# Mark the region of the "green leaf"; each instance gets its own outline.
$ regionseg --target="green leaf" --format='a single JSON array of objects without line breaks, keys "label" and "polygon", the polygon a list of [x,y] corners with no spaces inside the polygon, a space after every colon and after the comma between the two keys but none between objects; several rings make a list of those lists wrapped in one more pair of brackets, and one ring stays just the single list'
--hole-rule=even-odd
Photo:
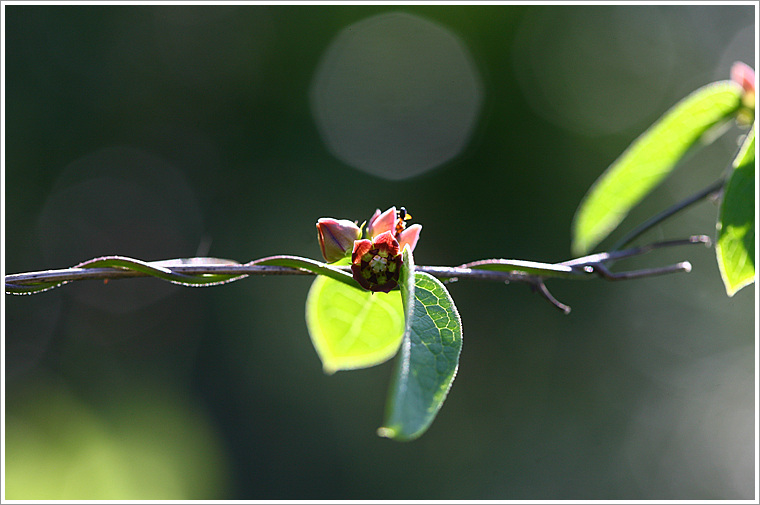
[{"label": "green leaf", "polygon": [[730,81],[720,81],[705,86],[697,90],[670,109],[653,125],[632,143],[592,186],[579,206],[574,218],[572,250],[575,255],[586,254],[618,226],[633,206],[637,204],[667,176],[692,147],[701,140],[706,143],[712,141],[706,133],[714,131],[737,113],[741,104],[741,87]]},{"label": "green leaf", "polygon": [[[306,321],[311,340],[322,362],[324,371],[330,375],[336,371],[370,367],[385,362],[396,354],[411,317],[411,305],[402,303],[402,295],[407,299],[414,296],[414,284],[409,280],[415,264],[408,246],[403,250],[403,261],[400,273],[400,290],[394,290],[388,293],[366,291],[326,276],[319,276],[312,284],[306,302]],[[341,260],[333,265],[347,264],[348,260]]]},{"label": "green leaf", "polygon": [[753,126],[733,164],[734,168],[726,186],[720,211],[716,249],[716,254],[720,271],[728,296],[732,296],[742,288],[754,282],[755,272],[755,227],[754,220],[755,198],[755,130]]},{"label": "green leaf", "polygon": [[400,292],[396,290],[386,293],[374,293],[350,286],[325,276],[318,276],[311,286],[306,303],[306,323],[313,344],[322,362],[325,373],[331,374],[339,370],[366,368],[385,362],[397,353],[405,328],[405,321]]},{"label": "green leaf", "polygon": [[405,334],[387,404],[384,426],[378,429],[378,435],[401,441],[410,441],[422,435],[430,426],[446,397],[456,374],[462,343],[461,319],[450,295],[441,282],[427,273],[417,272],[415,276],[414,303],[412,323],[409,333]]}]

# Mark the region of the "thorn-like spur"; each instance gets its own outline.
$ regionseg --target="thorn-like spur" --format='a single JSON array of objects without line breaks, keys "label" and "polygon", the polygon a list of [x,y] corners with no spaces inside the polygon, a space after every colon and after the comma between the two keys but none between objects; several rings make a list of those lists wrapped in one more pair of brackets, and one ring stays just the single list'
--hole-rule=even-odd
[{"label": "thorn-like spur", "polygon": [[535,282],[530,282],[531,289],[535,292],[537,292],[554,306],[561,311],[566,315],[571,312],[571,307],[560,302],[550,293],[544,282],[542,278],[535,278]]}]

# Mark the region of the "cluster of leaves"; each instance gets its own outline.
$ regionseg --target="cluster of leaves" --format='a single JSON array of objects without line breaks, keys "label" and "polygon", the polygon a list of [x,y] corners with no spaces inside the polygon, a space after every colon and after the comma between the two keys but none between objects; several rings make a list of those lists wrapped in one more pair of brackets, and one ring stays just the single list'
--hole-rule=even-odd
[{"label": "cluster of leaves", "polygon": [[732,71],[735,80],[711,83],[695,91],[668,111],[633,143],[598,179],[580,204],[573,223],[573,253],[585,254],[610,234],[621,222],[632,208],[665,179],[682,160],[698,148],[715,141],[732,121],[751,128],[732,164],[726,183],[716,227],[718,231],[716,253],[719,267],[727,293],[731,296],[754,280],[755,237],[754,222],[755,141],[754,110],[755,102],[754,71],[738,62]]},{"label": "cluster of leaves", "polygon": [[306,321],[312,341],[327,373],[373,366],[384,362],[399,353],[387,404],[385,422],[377,434],[398,440],[412,440],[424,433],[441,407],[456,374],[462,343],[462,330],[460,317],[452,298],[441,281],[424,272],[415,272],[411,250],[408,246],[403,250],[399,289],[386,293],[361,290],[329,277],[319,276],[312,285],[306,301]]},{"label": "cluster of leaves", "polygon": [[[422,435],[431,424],[445,399],[456,373],[462,344],[462,325],[457,309],[445,285],[427,273],[415,272],[411,250],[408,246],[404,249],[399,289],[387,293],[359,290],[345,278],[318,276],[307,295],[306,320],[311,339],[327,373],[375,366],[399,354],[386,405],[385,421],[378,431],[379,435],[402,441],[412,440]],[[573,225],[573,252],[587,254],[620,224],[628,212],[650,192],[695,148],[715,140],[715,133],[733,120],[746,125],[754,124],[754,74],[751,88],[735,81],[716,82],[695,91],[667,112],[617,159],[591,188],[579,207]],[[753,125],[733,163],[726,185],[718,221],[717,256],[724,283],[730,296],[754,280],[754,170],[755,150]],[[336,266],[351,264],[348,257],[332,264]]]}]

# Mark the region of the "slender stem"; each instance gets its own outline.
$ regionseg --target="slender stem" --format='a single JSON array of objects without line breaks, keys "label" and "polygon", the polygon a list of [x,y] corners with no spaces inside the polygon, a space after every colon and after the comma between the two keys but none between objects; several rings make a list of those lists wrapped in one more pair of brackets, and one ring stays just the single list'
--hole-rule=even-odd
[{"label": "slender stem", "polygon": [[624,250],[615,250],[608,252],[598,253],[566,261],[560,264],[566,266],[585,266],[618,260],[647,253],[658,249],[682,245],[699,244],[705,244],[708,248],[711,244],[711,238],[705,235],[696,235],[685,239],[681,239],[657,242]]},{"label": "slender stem", "polygon": [[[152,276],[168,281],[188,286],[205,286],[222,284],[238,280],[251,275],[328,275],[342,282],[355,285],[348,266],[333,266],[309,259],[290,256],[274,256],[260,259],[245,264],[213,258],[195,258],[147,262],[125,257],[112,256],[92,259],[68,269],[52,270],[6,275],[5,280],[6,294],[29,294],[44,291],[72,281],[91,279],[115,279]],[[596,254],[557,264],[552,264],[518,260],[487,260],[474,262],[457,267],[433,266],[417,266],[415,270],[428,273],[440,279],[473,279],[528,283],[554,305],[566,312],[565,307],[551,296],[543,283],[547,278],[589,278],[595,275],[610,279],[633,278],[689,270],[690,266],[685,262],[662,268],[612,274],[605,266],[604,262],[642,254],[659,248],[710,241],[706,236],[695,236],[688,239],[655,243],[627,250]]]},{"label": "slender stem", "polygon": [[721,178],[700,191],[663,211],[637,226],[612,246],[611,251],[616,251],[627,245],[646,231],[679,212],[709,196],[719,193],[723,188],[725,184],[725,179]]},{"label": "slender stem", "polygon": [[690,262],[686,261],[662,267],[653,268],[617,273],[611,272],[604,264],[600,264],[595,267],[595,272],[599,273],[605,280],[627,280],[662,275],[681,271],[690,272],[692,267]]},{"label": "slender stem", "polygon": [[[120,279],[153,276],[149,273],[112,267],[90,268],[78,268],[74,268],[51,270],[6,275],[6,289],[26,285],[51,282],[57,283],[84,280]],[[171,271],[178,274],[199,275],[248,276],[255,275],[316,275],[310,271],[292,267],[259,265],[238,265],[179,265],[171,267]],[[510,281],[524,281],[527,275],[517,272],[505,272],[480,270],[458,267],[432,266],[418,266],[414,270],[428,273],[440,279],[457,278],[465,278],[485,280]],[[350,273],[350,267],[342,266],[336,268]]]}]

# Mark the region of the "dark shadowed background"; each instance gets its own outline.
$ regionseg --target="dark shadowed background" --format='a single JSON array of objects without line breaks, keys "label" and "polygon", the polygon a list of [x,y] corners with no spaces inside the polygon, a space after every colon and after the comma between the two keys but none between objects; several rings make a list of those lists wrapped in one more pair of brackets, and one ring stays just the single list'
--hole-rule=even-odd
[{"label": "dark shadowed background", "polygon": [[[589,186],[638,134],[683,96],[706,83],[727,78],[733,61],[755,62],[753,6],[6,6],[6,13],[5,267],[8,273],[67,267],[99,255],[116,254],[151,260],[202,255],[245,261],[278,253],[320,258],[314,223],[320,216],[367,220],[375,209],[403,204],[423,227],[416,263],[449,266],[492,256],[553,262],[569,259],[571,217]],[[5,298],[7,499],[750,499],[754,493],[754,285],[729,299],[724,292],[712,248],[672,249],[616,265],[620,268],[655,266],[689,259],[693,273],[621,283],[554,281],[548,287],[574,310],[566,317],[523,286],[461,281],[449,287],[463,319],[464,341],[458,375],[437,420],[421,439],[405,444],[377,438],[393,363],[326,376],[305,330],[304,303],[311,279],[302,277],[249,278],[229,285],[192,290],[151,279],[76,283],[34,296]],[[736,147],[736,130],[691,158],[635,211],[606,245],[630,227],[718,178]],[[714,233],[717,205],[705,202],[650,231],[642,241]]]}]

